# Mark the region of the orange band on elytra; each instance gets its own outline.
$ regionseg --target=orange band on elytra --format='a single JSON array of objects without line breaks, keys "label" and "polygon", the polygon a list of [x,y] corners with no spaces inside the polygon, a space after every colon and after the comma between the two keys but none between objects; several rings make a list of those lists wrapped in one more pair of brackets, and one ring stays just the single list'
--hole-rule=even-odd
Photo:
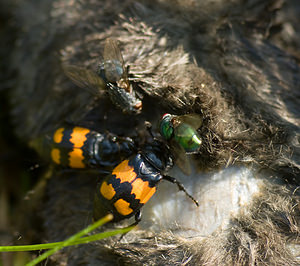
[{"label": "orange band on elytra", "polygon": [[70,141],[74,146],[76,148],[81,148],[84,144],[87,138],[86,136],[90,131],[89,129],[78,127],[74,127],[73,132],[72,131]]},{"label": "orange band on elytra", "polygon": [[116,167],[114,169],[112,173],[112,175],[115,175],[116,177],[116,178],[120,179],[121,183],[127,182],[131,183],[137,176],[138,175],[134,172],[134,168],[133,167],[128,165],[129,160],[124,160]]},{"label": "orange band on elytra", "polygon": [[112,184],[110,184],[108,185],[106,181],[104,181],[101,186],[100,188],[100,192],[103,197],[109,200],[111,200],[116,193],[116,192],[113,187]]},{"label": "orange band on elytra", "polygon": [[141,204],[142,203],[145,204],[153,195],[156,191],[156,188],[154,187],[149,187],[149,182],[147,181],[143,181],[141,178],[137,179],[132,183],[132,189],[131,193],[136,195],[136,199],[139,199]]},{"label": "orange band on elytra", "polygon": [[134,211],[129,207],[130,205],[131,204],[126,201],[122,199],[120,199],[118,200],[114,203],[114,205],[116,209],[120,214],[124,216],[128,215]]}]

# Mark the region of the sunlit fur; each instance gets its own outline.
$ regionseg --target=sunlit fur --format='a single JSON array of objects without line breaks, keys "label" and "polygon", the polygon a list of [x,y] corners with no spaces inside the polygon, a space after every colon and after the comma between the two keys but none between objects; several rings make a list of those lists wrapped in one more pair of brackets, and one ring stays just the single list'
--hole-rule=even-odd
[{"label": "sunlit fur", "polygon": [[[99,265],[104,262],[134,265],[299,265],[300,236],[299,180],[300,172],[300,153],[299,64],[300,14],[298,2],[277,0],[189,1],[122,1],[118,0],[106,1],[91,0],[83,1],[43,1],[29,0],[19,2],[14,11],[17,25],[21,28],[12,55],[10,67],[17,72],[15,85],[11,92],[12,111],[11,116],[15,125],[15,131],[22,140],[29,141],[33,137],[53,130],[57,124],[67,120],[77,123],[85,121],[98,130],[110,130],[130,136],[138,134],[141,142],[145,134],[143,128],[144,120],[150,120],[155,126],[159,118],[166,112],[180,114],[190,112],[203,113],[203,124],[199,132],[203,141],[199,155],[194,155],[194,166],[191,176],[183,176],[179,170],[172,172],[184,183],[188,190],[196,193],[200,206],[197,210],[170,186],[162,186],[145,207],[142,226],[125,236],[123,242],[113,239],[90,245],[69,247],[50,259],[55,264],[77,264]],[[107,37],[119,39],[124,59],[144,95],[142,115],[135,117],[123,115],[111,103],[106,94],[95,107],[91,95],[73,85],[61,71],[61,61],[96,68],[104,42]],[[78,231],[90,222],[91,198],[94,188],[94,177],[77,172],[62,176],[54,171],[47,186],[47,198],[42,202],[43,230],[44,235],[38,234],[44,242],[61,240]]]}]

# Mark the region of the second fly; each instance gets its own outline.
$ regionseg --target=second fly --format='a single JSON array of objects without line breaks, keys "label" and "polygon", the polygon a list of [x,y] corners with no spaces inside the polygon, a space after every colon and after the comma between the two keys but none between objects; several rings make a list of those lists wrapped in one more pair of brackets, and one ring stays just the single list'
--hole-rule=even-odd
[{"label": "second fly", "polygon": [[125,66],[123,58],[120,50],[117,41],[109,38],[110,39],[106,39],[103,56],[103,62],[100,63],[97,73],[87,69],[77,66],[64,64],[63,67],[65,74],[78,86],[88,91],[97,97],[101,96],[103,91],[107,90],[111,100],[118,107],[125,113],[137,114],[141,112],[142,108],[142,102],[133,88],[128,78],[128,70]]}]

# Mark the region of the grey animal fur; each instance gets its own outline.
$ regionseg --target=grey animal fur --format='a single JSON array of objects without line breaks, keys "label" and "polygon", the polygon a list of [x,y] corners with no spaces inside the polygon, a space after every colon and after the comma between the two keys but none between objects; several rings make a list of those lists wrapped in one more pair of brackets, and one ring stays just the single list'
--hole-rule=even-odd
[{"label": "grey animal fur", "polygon": [[[164,111],[179,113],[200,112],[204,113],[204,124],[200,131],[204,141],[201,152],[195,159],[199,171],[215,171],[231,165],[245,165],[261,176],[263,181],[260,191],[239,213],[231,217],[229,227],[207,236],[191,239],[164,231],[159,233],[148,230],[135,231],[128,236],[128,243],[120,243],[113,240],[67,249],[51,258],[57,265],[106,264],[118,260],[120,264],[173,265],[299,265],[300,244],[299,240],[300,226],[299,188],[300,180],[300,111],[299,24],[295,18],[300,16],[300,10],[295,1],[238,1],[152,1],[64,1],[28,1],[17,4],[14,10],[18,25],[22,28],[13,51],[12,68],[18,71],[17,82],[11,93],[13,109],[11,114],[18,136],[28,142],[35,137],[52,130],[66,120],[85,125],[85,117],[93,103],[92,97],[83,90],[76,88],[61,72],[61,63],[66,62],[90,68],[96,68],[105,38],[111,37],[119,39],[125,62],[129,65],[135,81],[139,83],[145,95],[145,113],[140,117],[124,121],[126,117],[114,108],[105,96],[88,123],[98,130],[108,129],[126,135],[134,135],[145,119],[155,123]],[[87,176],[83,182],[81,173],[62,177],[54,171],[47,190],[48,199],[44,206],[44,224],[47,240],[52,241],[64,238],[80,229],[89,222],[91,204],[89,197],[95,180]]]}]

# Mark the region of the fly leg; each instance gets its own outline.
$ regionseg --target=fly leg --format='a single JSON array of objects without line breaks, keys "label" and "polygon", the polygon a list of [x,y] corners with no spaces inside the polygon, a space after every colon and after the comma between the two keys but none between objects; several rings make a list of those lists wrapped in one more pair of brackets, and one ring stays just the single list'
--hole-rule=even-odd
[{"label": "fly leg", "polygon": [[184,192],[186,195],[188,197],[195,203],[198,208],[199,206],[199,204],[197,200],[192,196],[188,193],[183,185],[183,184],[178,181],[173,177],[166,175],[165,176],[164,174],[163,179],[168,181],[174,184],[176,184],[179,190]]}]

